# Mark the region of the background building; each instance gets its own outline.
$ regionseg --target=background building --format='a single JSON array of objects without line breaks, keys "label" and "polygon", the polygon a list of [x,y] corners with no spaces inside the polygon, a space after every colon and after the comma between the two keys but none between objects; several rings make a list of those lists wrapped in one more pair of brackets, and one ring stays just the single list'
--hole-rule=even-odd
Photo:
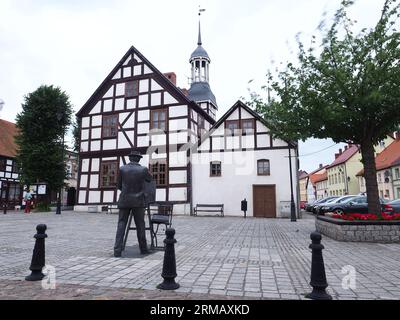
[{"label": "background building", "polygon": [[19,171],[15,159],[17,148],[13,137],[17,134],[17,129],[14,123],[0,119],[0,203],[1,209],[6,204],[9,209],[14,209],[14,207],[21,204],[22,198],[22,187],[19,181]]}]

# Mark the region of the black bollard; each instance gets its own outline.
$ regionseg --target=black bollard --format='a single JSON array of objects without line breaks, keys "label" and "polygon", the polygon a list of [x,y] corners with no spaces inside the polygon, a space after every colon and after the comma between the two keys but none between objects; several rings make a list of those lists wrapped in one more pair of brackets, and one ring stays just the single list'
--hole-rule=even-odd
[{"label": "black bollard", "polygon": [[175,251],[174,246],[177,241],[174,239],[175,231],[173,228],[166,228],[166,238],[164,241],[165,249],[162,274],[160,275],[163,277],[164,281],[156,287],[159,289],[166,290],[174,290],[179,288],[181,286],[175,282],[175,278],[177,275],[176,270],[176,266]]},{"label": "black bollard", "polygon": [[4,203],[3,208],[3,214],[7,214],[7,205],[8,204]]},{"label": "black bollard", "polygon": [[40,224],[36,226],[37,234],[33,237],[36,239],[32,257],[31,265],[29,269],[32,271],[30,275],[24,278],[29,281],[36,281],[41,280],[46,276],[42,272],[42,270],[45,265],[45,239],[48,235],[44,233],[48,227],[44,224]]},{"label": "black bollard", "polygon": [[310,284],[313,288],[312,292],[306,295],[306,298],[317,300],[330,300],[333,298],[325,291],[329,284],[327,283],[322,251],[324,247],[321,243],[321,234],[316,231],[311,233],[310,237],[313,243],[309,247],[312,251],[311,274],[311,279]]}]

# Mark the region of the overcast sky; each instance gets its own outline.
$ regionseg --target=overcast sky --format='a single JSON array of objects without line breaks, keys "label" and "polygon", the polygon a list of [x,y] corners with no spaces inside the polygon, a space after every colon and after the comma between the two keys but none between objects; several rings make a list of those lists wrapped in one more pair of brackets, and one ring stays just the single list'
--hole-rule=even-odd
[{"label": "overcast sky", "polygon": [[[199,5],[206,10],[201,17],[203,46],[211,57],[210,76],[210,85],[216,97],[219,108],[218,118],[242,96],[247,96],[248,81],[254,79],[251,88],[255,90],[263,84],[267,70],[274,67],[270,61],[281,62],[292,58],[296,51],[295,35],[301,31],[305,38],[318,33],[316,29],[325,11],[330,18],[340,4],[339,0],[169,0],[84,0],[0,0],[0,97],[5,103],[0,118],[13,121],[20,110],[24,94],[34,91],[40,84],[52,84],[61,87],[69,95],[75,111],[79,110],[132,44],[162,72],[175,71],[179,87],[188,87],[187,81],[190,71],[188,60],[197,43],[198,13]],[[329,140],[312,140],[300,144],[301,167],[310,172],[321,163],[326,164],[330,163],[339,147]],[[351,13],[359,22],[359,27],[372,27],[379,17],[384,0],[358,0]]]}]

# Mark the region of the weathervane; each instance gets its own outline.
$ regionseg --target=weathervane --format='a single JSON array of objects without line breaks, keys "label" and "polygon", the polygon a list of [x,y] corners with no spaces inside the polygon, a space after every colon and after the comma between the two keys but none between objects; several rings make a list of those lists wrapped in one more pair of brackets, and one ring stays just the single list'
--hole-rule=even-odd
[{"label": "weathervane", "polygon": [[205,11],[207,9],[201,9],[199,4],[199,11],[198,15],[201,16],[201,13]]}]

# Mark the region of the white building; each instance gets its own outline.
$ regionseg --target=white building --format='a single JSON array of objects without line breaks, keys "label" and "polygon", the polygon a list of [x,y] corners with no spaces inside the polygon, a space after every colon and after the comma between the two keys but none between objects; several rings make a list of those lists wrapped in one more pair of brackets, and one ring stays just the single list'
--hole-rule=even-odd
[{"label": "white building", "polygon": [[[202,140],[197,152],[193,156],[192,162],[193,174],[193,200],[194,204],[201,203],[224,204],[225,212],[230,215],[244,215],[240,210],[240,201],[244,199],[248,200],[248,209],[249,215],[260,217],[281,217],[290,214],[284,208],[290,205],[291,198],[290,175],[290,165],[292,170],[292,184],[295,203],[297,200],[297,170],[295,154],[296,150],[296,145],[272,137],[262,118],[239,100],[218,122],[214,124],[210,131]],[[292,164],[288,160],[290,155]]]},{"label": "white building", "polygon": [[[116,203],[119,195],[116,184],[119,167],[127,163],[131,148],[137,148],[144,156],[140,163],[149,167],[157,186],[156,200],[174,202],[174,214],[190,214],[197,203],[225,204],[225,215],[240,215],[240,199],[248,199],[248,215],[273,217],[282,215],[291,199],[289,156],[291,151],[293,198],[297,203],[297,176],[296,145],[272,138],[261,117],[241,102],[237,103],[216,123],[217,102],[209,84],[209,67],[211,60],[203,47],[199,28],[198,46],[189,59],[192,75],[189,91],[177,87],[175,81],[176,77],[174,73],[163,74],[132,46],[76,115],[80,120],[81,132],[77,204],[74,210],[85,211],[100,211],[103,205]],[[227,136],[224,131],[225,127],[231,131]],[[209,175],[220,172],[220,176],[216,177]]]}]

